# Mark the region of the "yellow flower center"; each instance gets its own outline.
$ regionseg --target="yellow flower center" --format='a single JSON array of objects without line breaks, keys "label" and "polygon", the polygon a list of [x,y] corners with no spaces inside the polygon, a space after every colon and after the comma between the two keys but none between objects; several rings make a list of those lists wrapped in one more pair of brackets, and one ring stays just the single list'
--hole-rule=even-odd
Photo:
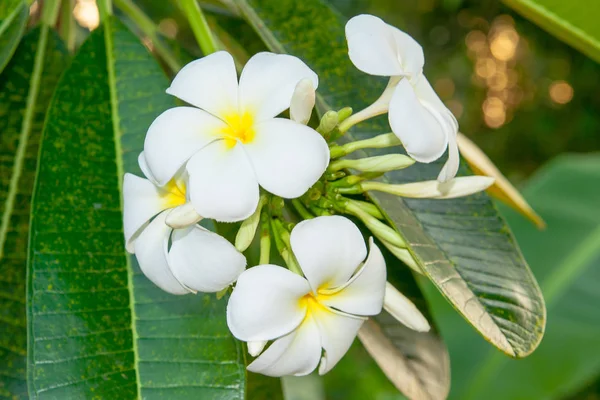
[{"label": "yellow flower center", "polygon": [[233,148],[238,141],[244,144],[252,142],[255,136],[254,123],[254,119],[251,113],[247,112],[241,114],[236,111],[228,114],[224,118],[227,125],[226,127],[222,129],[221,133],[225,138],[225,143],[228,148]]},{"label": "yellow flower center", "polygon": [[307,309],[307,315],[312,314],[319,311],[329,311],[326,306],[321,302],[331,295],[321,293],[321,289],[317,290],[317,296],[310,292],[299,299],[299,307]]},{"label": "yellow flower center", "polygon": [[169,208],[173,208],[182,205],[186,203],[186,186],[184,181],[180,180],[172,179],[162,189],[161,197],[164,202],[165,209]]}]

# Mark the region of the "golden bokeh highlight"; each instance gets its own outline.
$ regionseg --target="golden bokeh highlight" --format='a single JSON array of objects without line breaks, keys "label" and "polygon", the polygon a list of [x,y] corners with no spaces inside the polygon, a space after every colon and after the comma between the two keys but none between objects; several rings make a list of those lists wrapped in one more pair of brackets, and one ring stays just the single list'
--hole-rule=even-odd
[{"label": "golden bokeh highlight", "polygon": [[77,0],[73,12],[74,17],[77,22],[81,26],[90,30],[93,30],[99,26],[100,18],[98,8],[95,0]]},{"label": "golden bokeh highlight", "polygon": [[435,90],[442,100],[452,98],[455,92],[455,86],[454,81],[450,78],[441,78],[436,80],[434,84],[434,88]]},{"label": "golden bokeh highlight", "polygon": [[178,25],[176,21],[172,18],[165,18],[160,21],[158,25],[159,31],[168,38],[172,39],[176,39],[175,38],[178,32]]},{"label": "golden bokeh highlight", "polygon": [[565,104],[571,101],[574,95],[574,91],[572,86],[568,82],[564,81],[555,81],[550,85],[549,90],[549,94],[552,101],[558,104]]}]

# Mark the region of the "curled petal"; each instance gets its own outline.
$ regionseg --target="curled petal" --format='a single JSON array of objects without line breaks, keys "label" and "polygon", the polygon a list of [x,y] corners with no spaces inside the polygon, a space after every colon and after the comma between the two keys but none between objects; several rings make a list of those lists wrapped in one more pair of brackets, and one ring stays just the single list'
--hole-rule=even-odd
[{"label": "curled petal", "polygon": [[147,179],[151,182],[157,186],[160,186],[150,170],[150,169],[145,158],[145,155],[143,151],[139,154],[138,159],[138,164],[142,172]]},{"label": "curled petal", "polygon": [[398,83],[389,106],[389,122],[392,130],[402,142],[408,154],[417,161],[427,163],[434,161],[440,157],[446,149],[448,142],[448,127],[444,118],[436,109],[418,98],[413,87],[407,80],[403,79]]},{"label": "curled petal", "polygon": [[316,98],[315,88],[311,79],[309,78],[304,78],[297,84],[292,97],[290,109],[290,119],[304,125],[306,125],[310,119],[315,104]]},{"label": "curled petal", "polygon": [[301,300],[303,296],[311,291],[307,281],[300,276],[282,267],[271,265],[261,265],[249,269],[240,275],[234,291],[230,297],[227,309],[227,320],[229,328],[235,337],[244,341],[258,341],[273,340],[289,333],[300,325],[306,314],[305,304]]},{"label": "curled petal", "polygon": [[321,176],[329,164],[329,150],[327,144],[321,135],[311,128],[286,119],[277,118],[256,124],[256,137],[251,143],[243,145],[250,158],[259,183],[262,187],[272,193],[285,198],[295,198],[303,195]]},{"label": "curled petal", "polygon": [[413,303],[393,286],[389,283],[386,282],[384,306],[385,310],[397,320],[409,328],[419,332],[426,332],[430,330],[430,326],[427,320]]},{"label": "curled petal", "polygon": [[169,236],[172,229],[165,224],[165,219],[166,213],[164,212],[156,217],[141,233],[135,243],[135,254],[141,270],[152,282],[163,290],[169,293],[178,295],[190,293],[190,291],[179,282],[172,273],[169,266],[167,258],[167,248]]},{"label": "curled petal", "polygon": [[189,176],[189,186],[190,200],[197,212],[205,218],[210,218],[225,222],[232,222],[244,220],[254,213],[259,201],[259,187],[251,164],[241,145],[235,143],[233,148],[229,148],[228,142],[223,140],[212,143],[192,157],[186,166]]},{"label": "curled petal", "polygon": [[386,279],[386,265],[382,254],[371,238],[369,255],[365,263],[347,283],[333,293],[323,297],[322,303],[346,313],[364,316],[375,315],[379,314],[382,308],[385,291]]},{"label": "curled petal", "polygon": [[195,226],[184,229],[173,230],[171,249],[169,251],[169,264],[174,275],[181,283],[192,290],[209,293],[221,291],[233,283],[244,270],[246,265],[246,258],[240,253],[224,238],[199,226]]},{"label": "curled petal", "polygon": [[289,375],[301,376],[309,374],[317,367],[321,354],[321,346],[319,330],[313,318],[308,316],[298,328],[285,336],[276,340],[265,352],[248,366],[248,370],[254,372],[263,374],[269,376],[277,377]]},{"label": "curled petal", "polygon": [[191,203],[186,203],[170,210],[167,215],[166,220],[166,224],[172,228],[177,229],[184,228],[199,222],[202,218],[196,211]]},{"label": "curled petal", "polygon": [[324,307],[322,308],[314,309],[313,314],[319,328],[319,332],[321,337],[321,344],[325,351],[319,367],[319,374],[323,375],[331,370],[347,352],[365,320],[361,318],[354,318],[331,311]]},{"label": "curled petal", "polygon": [[237,75],[233,58],[230,54],[224,51],[219,51],[192,62],[183,67],[175,77],[167,92],[190,104],[200,108],[216,116],[224,115],[237,110],[238,102],[238,86]]},{"label": "curled petal", "polygon": [[367,255],[367,251],[363,237],[356,225],[346,218],[339,216],[324,216],[301,222],[291,231],[291,247],[314,293],[319,289],[331,289],[345,284],[350,278]]},{"label": "curled petal", "polygon": [[144,156],[149,170],[160,186],[165,185],[178,171],[190,157],[210,143],[220,138],[220,133],[226,126],[223,121],[204,111],[190,107],[177,107],[167,110],[155,119],[148,130],[144,145]]},{"label": "curled petal", "polygon": [[360,70],[371,75],[386,76],[403,76],[418,77],[422,70],[424,62],[422,47],[409,35],[387,24],[379,18],[371,15],[359,15],[349,20],[345,28],[349,51],[349,56],[354,65]]},{"label": "curled petal", "polygon": [[318,86],[318,76],[303,61],[294,56],[263,52],[255,54],[248,62],[241,73],[239,87],[240,113],[248,112],[252,113],[258,122],[272,118],[289,108],[296,85],[304,78],[309,78],[316,90]]},{"label": "curled petal", "polygon": [[448,158],[440,173],[437,178],[439,182],[445,182],[449,181],[455,177],[457,173],[460,164],[459,149],[458,149],[456,133],[454,133],[449,135],[448,150]]},{"label": "curled petal", "polygon": [[163,191],[147,179],[141,178],[127,172],[124,177],[123,189],[124,209],[123,215],[124,225],[124,231],[127,249],[130,253],[134,253],[134,241],[141,228],[152,218],[168,207],[163,197]]}]

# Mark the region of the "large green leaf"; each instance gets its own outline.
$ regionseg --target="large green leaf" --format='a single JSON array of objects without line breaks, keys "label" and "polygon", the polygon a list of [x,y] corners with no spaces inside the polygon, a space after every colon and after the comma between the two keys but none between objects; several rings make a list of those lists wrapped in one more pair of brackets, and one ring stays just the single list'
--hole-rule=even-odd
[{"label": "large green leaf", "polygon": [[[369,196],[386,212],[389,219],[409,244],[409,249],[424,272],[460,313],[491,343],[513,357],[524,357],[536,348],[542,338],[545,322],[545,306],[537,284],[519,250],[509,229],[485,193],[454,200],[406,200],[390,195],[372,192]],[[367,105],[378,97],[386,82],[360,73],[349,61],[344,35],[344,21],[338,13],[320,0],[237,0],[236,4],[272,50],[294,54],[304,59],[320,76],[319,92],[326,106],[337,109],[349,105],[358,109]],[[434,179],[443,161],[437,163],[423,164],[389,174],[387,180],[395,183]],[[361,139],[389,131],[386,120],[380,119],[361,124],[346,136],[346,140]],[[361,152],[361,156],[381,154],[386,151]],[[467,172],[463,166],[461,173]]]},{"label": "large green leaf", "polygon": [[174,104],[164,92],[168,82],[159,67],[141,43],[121,24],[110,16],[102,26],[91,34],[60,81],[50,108],[43,135],[39,169],[33,198],[28,281],[28,385],[31,398],[73,399],[78,398],[150,399],[159,398],[243,399],[246,391],[244,347],[229,334],[225,318],[226,298],[219,301],[208,295],[173,296],[161,291],[142,275],[133,258],[125,255],[123,239],[120,182],[125,171],[139,173],[136,161],[147,127],[158,114]]},{"label": "large green leaf", "polygon": [[537,352],[525,360],[511,360],[496,352],[486,352],[481,343],[460,325],[452,313],[438,298],[434,303],[434,313],[449,344],[455,378],[452,399],[561,399],[577,391],[600,375],[600,292],[597,287],[600,280],[600,192],[597,187],[600,177],[600,157],[596,155],[575,156],[571,155],[556,159],[536,174],[524,188],[524,195],[548,223],[546,231],[539,231],[512,210],[503,210],[538,277],[548,305],[549,318],[546,335]]},{"label": "large green leaf", "polygon": [[28,9],[24,0],[2,0],[0,3],[0,72],[2,72],[8,62],[16,49],[22,34],[25,28],[28,16]]},{"label": "large green leaf", "polygon": [[26,313],[25,304],[26,268],[30,202],[36,168],[39,143],[43,122],[50,99],[59,77],[68,60],[64,46],[56,34],[46,26],[33,30],[24,37],[14,56],[0,77],[0,216],[0,310],[0,394],[0,398],[25,397],[27,393],[26,380]]},{"label": "large green leaf", "polygon": [[600,2],[585,0],[566,1],[562,0],[502,0],[509,6],[560,39],[571,45],[600,63],[600,24],[598,24],[598,15],[600,15]]}]

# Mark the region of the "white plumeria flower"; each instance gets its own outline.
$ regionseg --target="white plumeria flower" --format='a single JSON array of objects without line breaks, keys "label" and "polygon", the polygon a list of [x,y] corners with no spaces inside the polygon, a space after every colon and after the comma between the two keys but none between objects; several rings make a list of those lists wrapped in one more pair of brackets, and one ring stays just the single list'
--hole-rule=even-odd
[{"label": "white plumeria flower", "polygon": [[[185,180],[179,175],[162,187],[157,186],[149,180],[127,173],[124,178],[123,190],[124,202],[124,229],[127,251],[135,254],[142,272],[161,289],[173,294],[185,294],[196,291],[207,292],[218,292],[232,284],[243,271],[246,265],[245,257],[240,253],[224,238],[197,225],[200,217],[189,204],[187,200]],[[168,224],[181,228],[174,229]]]},{"label": "white plumeria flower", "polygon": [[[301,222],[291,232],[291,247],[306,278],[277,265],[261,265],[245,271],[239,278],[228,305],[227,318],[229,328],[235,337],[248,342],[249,352],[253,355],[260,354],[268,340],[275,340],[263,353],[248,366],[248,370],[271,376],[305,375],[313,371],[320,362],[319,373],[323,374],[331,370],[348,350],[366,317],[379,314],[384,303],[384,296],[389,297],[395,304],[392,309],[396,315],[401,314],[411,319],[415,311],[405,304],[410,301],[397,294],[386,295],[386,270],[384,258],[378,247],[370,239],[370,251],[367,258],[367,249],[359,229],[349,219],[339,216],[325,216]],[[413,324],[423,328],[423,322],[419,321]]]},{"label": "white plumeria flower", "polygon": [[351,18],[345,27],[350,59],[359,70],[372,75],[391,77],[388,87],[382,96],[371,108],[372,112],[381,113],[388,109],[389,122],[393,131],[402,142],[408,154],[419,162],[428,163],[439,159],[448,147],[448,159],[437,179],[441,181],[447,181],[456,175],[459,165],[459,155],[456,140],[458,125],[457,120],[439,98],[423,74],[424,57],[422,48],[412,37],[372,15],[361,15]]},{"label": "white plumeria flower", "polygon": [[160,115],[150,127],[145,141],[144,156],[152,174],[160,185],[166,184],[185,163],[189,176],[190,200],[198,213],[204,217],[229,222],[246,219],[255,211],[259,198],[259,185],[271,193],[286,198],[300,197],[316,182],[326,169],[329,161],[328,147],[324,139],[313,129],[288,119],[275,118],[289,107],[297,84],[307,77],[315,89],[318,85],[318,76],[297,57],[263,52],[252,57],[245,67],[238,82],[234,61],[229,53],[220,51],[190,63],[178,73],[167,92],[194,106],[173,108]]}]

